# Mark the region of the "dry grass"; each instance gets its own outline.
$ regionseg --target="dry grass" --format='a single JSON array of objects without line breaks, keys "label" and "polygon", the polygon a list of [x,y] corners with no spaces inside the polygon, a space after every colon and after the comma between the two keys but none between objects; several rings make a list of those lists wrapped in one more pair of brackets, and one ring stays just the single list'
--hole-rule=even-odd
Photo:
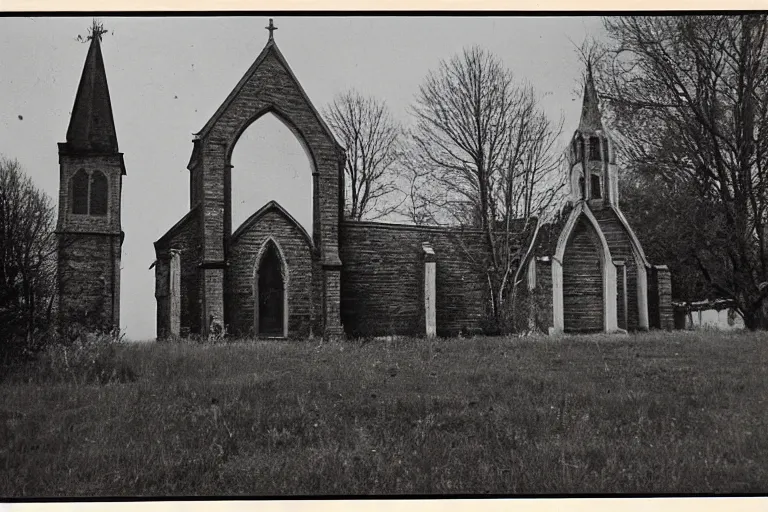
[{"label": "dry grass", "polygon": [[0,387],[0,471],[1,496],[255,495],[465,493],[610,493],[765,492],[768,488],[768,364],[765,334],[675,333],[565,338],[404,340],[362,343],[246,342],[214,346],[144,343],[121,347],[114,353],[120,368],[131,367],[136,381],[101,385],[42,380],[31,370],[7,379]]}]

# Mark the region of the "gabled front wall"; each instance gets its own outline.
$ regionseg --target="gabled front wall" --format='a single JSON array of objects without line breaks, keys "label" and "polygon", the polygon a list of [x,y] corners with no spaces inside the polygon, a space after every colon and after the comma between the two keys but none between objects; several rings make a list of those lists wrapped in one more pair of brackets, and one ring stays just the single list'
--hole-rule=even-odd
[{"label": "gabled front wall", "polygon": [[296,132],[300,141],[305,145],[317,177],[313,191],[319,199],[319,211],[313,212],[313,218],[320,220],[319,233],[313,233],[315,244],[320,240],[323,255],[327,258],[337,258],[339,191],[338,187],[340,158],[339,147],[326,133],[298,88],[291,86],[292,78],[276,57],[274,51],[269,51],[254,73],[215,122],[209,132],[201,140],[201,153],[203,178],[199,183],[205,207],[205,260],[218,260],[224,257],[223,239],[231,230],[231,217],[229,213],[229,178],[232,152],[240,136],[250,124],[267,112],[273,112]]},{"label": "gabled front wall", "polygon": [[[564,274],[567,269],[565,263],[566,255],[573,239],[573,234],[577,231],[577,227],[585,225],[593,233],[601,269],[600,274],[602,282],[602,315],[603,323],[602,332],[614,332],[618,329],[617,320],[617,291],[616,268],[607,242],[598,222],[589,208],[583,201],[577,203],[568,215],[568,219],[559,236],[555,253],[551,259],[553,319],[553,332],[562,334],[566,329],[565,317],[566,293],[579,293],[578,290],[565,290],[565,286],[577,287],[597,279],[596,274],[588,276],[581,284],[578,279],[566,281]],[[578,251],[575,255],[576,259],[590,256],[588,252]],[[569,327],[570,330],[581,330],[577,324],[576,328]],[[575,272],[577,277],[580,272],[578,268]]]},{"label": "gabled front wall", "polygon": [[565,332],[598,332],[604,330],[603,281],[600,241],[594,229],[582,215],[578,220],[568,241],[563,258],[563,294],[564,326]]},{"label": "gabled front wall", "polygon": [[314,172],[305,178],[313,181],[313,229],[312,238],[322,266],[322,278],[314,280],[315,290],[309,295],[316,298],[313,305],[316,310],[323,309],[322,318],[324,335],[336,336],[342,333],[339,318],[339,288],[340,262],[338,252],[338,229],[341,198],[340,184],[344,153],[321,120],[296,81],[273,42],[270,42],[251,68],[200,134],[190,166],[194,171],[192,196],[200,201],[204,212],[202,229],[203,241],[201,290],[203,323],[212,318],[228,317],[232,308],[226,305],[224,268],[230,259],[231,205],[231,156],[238,139],[251,123],[268,112],[272,112],[292,129],[306,150]]},{"label": "gabled front wall", "polygon": [[270,210],[240,233],[231,243],[225,282],[227,311],[225,317],[225,321],[231,334],[244,336],[254,334],[254,281],[258,254],[268,240],[273,240],[279,248],[283,257],[288,271],[287,281],[288,307],[288,337],[306,337],[313,333],[319,333],[321,328],[312,299],[312,280],[313,270],[311,249],[305,236],[298,228],[277,210]]}]

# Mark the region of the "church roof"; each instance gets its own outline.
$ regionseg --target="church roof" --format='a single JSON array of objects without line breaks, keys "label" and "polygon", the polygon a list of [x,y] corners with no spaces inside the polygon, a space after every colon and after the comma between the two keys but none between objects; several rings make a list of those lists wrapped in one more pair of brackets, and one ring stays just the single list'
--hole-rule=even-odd
[{"label": "church roof", "polygon": [[591,62],[587,63],[587,73],[584,90],[581,117],[579,125],[579,130],[583,132],[593,132],[598,130],[602,130],[602,126],[601,115],[599,107],[599,98],[595,87],[592,69]]},{"label": "church roof", "polygon": [[214,114],[200,131],[193,135],[197,138],[201,138],[207,135],[216,122],[227,109],[256,72],[269,54],[272,53],[287,72],[299,92],[319,122],[325,132],[341,151],[345,150],[337,140],[333,132],[326,123],[311,101],[277,46],[275,39],[271,36],[262,51],[235,87]]},{"label": "church roof", "polygon": [[68,152],[83,153],[118,153],[118,145],[111,104],[102,54],[100,46],[101,33],[99,28],[95,25],[74,104],[66,137],[66,147]]}]

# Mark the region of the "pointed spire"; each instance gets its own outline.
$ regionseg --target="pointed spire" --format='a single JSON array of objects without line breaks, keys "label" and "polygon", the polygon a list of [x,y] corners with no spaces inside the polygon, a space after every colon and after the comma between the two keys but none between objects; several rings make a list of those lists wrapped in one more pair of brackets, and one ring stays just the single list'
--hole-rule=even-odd
[{"label": "pointed spire", "polygon": [[601,130],[602,126],[601,116],[599,108],[599,98],[595,86],[592,71],[591,59],[587,61],[587,72],[585,84],[581,117],[579,126],[579,130],[583,132]]},{"label": "pointed spire", "polygon": [[91,30],[90,43],[73,108],[66,138],[68,151],[75,152],[118,153],[118,146],[104,64],[100,46],[101,36],[105,31],[95,20]]}]

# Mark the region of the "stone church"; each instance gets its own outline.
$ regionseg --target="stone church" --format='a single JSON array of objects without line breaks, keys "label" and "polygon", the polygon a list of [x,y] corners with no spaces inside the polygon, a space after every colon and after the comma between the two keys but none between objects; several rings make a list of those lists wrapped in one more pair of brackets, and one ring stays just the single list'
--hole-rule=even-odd
[{"label": "stone church", "polygon": [[[466,229],[352,221],[343,218],[345,151],[315,108],[277,46],[270,21],[267,45],[194,139],[189,169],[189,211],[155,243],[156,262],[157,338],[203,335],[222,330],[232,335],[277,338],[398,335],[452,336],[463,332],[482,332],[487,316],[488,300],[485,274],[468,260],[483,253],[482,232]],[[523,252],[528,291],[542,297],[545,305],[536,322],[548,332],[619,332],[672,327],[670,274],[666,267],[651,265],[619,206],[617,160],[612,140],[602,124],[595,86],[588,70],[580,122],[569,147],[569,198],[560,220],[543,226]],[[120,185],[125,169],[118,149],[98,36],[92,38],[65,143],[60,144],[61,186],[59,221],[60,251],[60,284],[62,312],[86,306],[119,325]],[[269,202],[232,230],[231,155],[240,135],[255,121],[270,112],[289,126],[304,147],[311,163],[313,227],[310,234],[278,202]]]}]

